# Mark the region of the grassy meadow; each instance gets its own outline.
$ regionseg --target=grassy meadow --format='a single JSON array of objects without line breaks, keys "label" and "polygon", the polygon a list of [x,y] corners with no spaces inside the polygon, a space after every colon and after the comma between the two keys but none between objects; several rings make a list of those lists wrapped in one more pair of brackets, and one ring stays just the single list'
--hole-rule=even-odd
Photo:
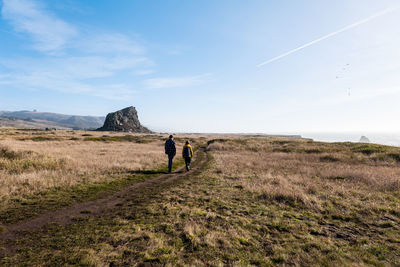
[{"label": "grassy meadow", "polygon": [[32,217],[47,210],[53,210],[70,204],[100,197],[112,191],[117,191],[122,187],[133,182],[144,180],[139,171],[154,170],[165,171],[165,157],[163,149],[164,143],[163,136],[155,135],[129,135],[121,133],[116,133],[76,131],[52,131],[0,128],[0,225]]},{"label": "grassy meadow", "polygon": [[[273,265],[332,266],[400,266],[400,148],[369,144],[349,143],[322,143],[304,139],[240,136],[178,135],[178,156],[184,140],[190,139],[198,150],[193,172],[177,180],[137,188],[122,197],[119,204],[100,215],[77,218],[71,224],[50,226],[36,231],[28,231],[12,240],[0,240],[0,265],[11,266],[183,266],[269,266]],[[112,194],[128,185],[154,178],[165,171],[166,161],[162,146],[166,136],[154,134],[149,135],[74,131],[30,131],[11,129],[0,129],[0,228],[5,233],[8,226],[39,216],[48,211]],[[176,167],[183,165],[182,160],[176,160]],[[13,251],[6,250],[8,246],[15,247]]]}]

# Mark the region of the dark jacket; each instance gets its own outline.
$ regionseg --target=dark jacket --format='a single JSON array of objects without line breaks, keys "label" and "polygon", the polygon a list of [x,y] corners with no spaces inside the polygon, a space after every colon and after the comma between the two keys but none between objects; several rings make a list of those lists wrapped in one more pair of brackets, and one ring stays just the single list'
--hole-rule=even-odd
[{"label": "dark jacket", "polygon": [[168,139],[165,143],[165,154],[169,155],[170,156],[175,156],[176,154],[176,150],[175,141],[171,139]]}]

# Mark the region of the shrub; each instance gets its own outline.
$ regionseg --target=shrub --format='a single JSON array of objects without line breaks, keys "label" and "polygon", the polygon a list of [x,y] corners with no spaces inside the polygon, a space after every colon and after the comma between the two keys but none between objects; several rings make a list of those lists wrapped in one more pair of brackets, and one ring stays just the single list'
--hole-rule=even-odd
[{"label": "shrub", "polygon": [[86,141],[91,141],[110,142],[127,142],[144,143],[148,143],[152,142],[152,140],[143,138],[139,136],[128,135],[122,136],[108,136],[104,135],[101,137],[87,137],[83,140]]},{"label": "shrub", "polygon": [[335,162],[340,161],[339,159],[331,155],[324,155],[326,156],[321,156],[320,159],[321,162]]},{"label": "shrub", "polygon": [[276,145],[283,145],[296,143],[294,141],[286,140],[275,140],[271,142],[271,144]]},{"label": "shrub", "polygon": [[275,152],[290,153],[296,151],[292,148],[290,147],[287,147],[283,148],[275,148],[274,147],[273,152]]},{"label": "shrub", "polygon": [[389,153],[387,156],[391,158],[397,162],[400,162],[400,153]]},{"label": "shrub", "polygon": [[36,142],[47,141],[57,141],[61,140],[60,138],[47,136],[36,136],[32,137],[25,137],[18,139],[22,141],[31,140]]},{"label": "shrub", "polygon": [[21,157],[20,153],[19,153],[12,151],[5,147],[1,147],[3,148],[0,148],[0,158],[11,159],[16,159]]},{"label": "shrub", "polygon": [[368,155],[370,155],[374,153],[379,153],[386,152],[388,149],[388,147],[386,146],[374,144],[362,144],[352,148],[352,151],[355,152],[362,153]]},{"label": "shrub", "polygon": [[207,145],[210,145],[217,142],[222,143],[229,141],[226,139],[212,139],[214,140],[209,140],[207,143]]},{"label": "shrub", "polygon": [[321,149],[317,149],[313,148],[314,149],[305,149],[304,152],[308,154],[318,153],[322,153],[323,151]]},{"label": "shrub", "polygon": [[349,177],[341,176],[330,176],[326,178],[329,178],[327,179],[334,180],[345,180]]}]

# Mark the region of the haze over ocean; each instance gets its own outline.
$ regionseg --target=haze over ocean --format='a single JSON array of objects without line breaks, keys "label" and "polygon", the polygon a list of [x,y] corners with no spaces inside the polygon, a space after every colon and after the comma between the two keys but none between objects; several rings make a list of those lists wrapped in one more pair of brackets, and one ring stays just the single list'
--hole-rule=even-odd
[{"label": "haze over ocean", "polygon": [[331,142],[359,142],[361,136],[366,136],[372,143],[386,145],[396,146],[400,146],[400,133],[368,132],[330,132],[308,133],[299,133],[305,138],[310,138],[316,141]]}]

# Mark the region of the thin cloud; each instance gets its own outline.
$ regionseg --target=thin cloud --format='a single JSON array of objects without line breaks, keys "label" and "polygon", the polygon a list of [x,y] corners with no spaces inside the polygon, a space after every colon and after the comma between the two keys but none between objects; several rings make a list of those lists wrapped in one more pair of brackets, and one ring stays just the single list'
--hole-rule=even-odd
[{"label": "thin cloud", "polygon": [[[70,48],[88,54],[108,54],[141,55],[147,50],[137,41],[123,34],[117,33],[102,33],[95,35],[81,32],[74,26],[62,20],[49,12],[38,2],[23,0],[3,0],[2,17],[11,23],[15,31],[28,34],[34,42],[33,48],[43,52],[53,52],[61,50],[65,48]],[[75,42],[69,42],[72,38]]]},{"label": "thin cloud", "polygon": [[400,8],[400,6],[397,6],[393,8],[386,9],[366,18],[349,25],[342,28],[338,30],[323,36],[310,42],[289,51],[278,56],[272,58],[257,65],[257,67],[261,67],[268,64],[285,57],[296,52],[315,44],[329,38],[341,33],[349,30],[356,27],[380,17],[392,12]]},{"label": "thin cloud", "polygon": [[3,68],[5,73],[24,74],[41,73],[50,74],[55,77],[64,77],[67,79],[83,79],[100,78],[112,76],[118,73],[118,71],[132,70],[143,68],[143,65],[147,65],[147,58],[132,58],[116,57],[94,56],[79,56],[81,57],[42,58],[38,59],[36,58],[10,59],[8,60],[0,59],[0,64]]},{"label": "thin cloud", "polygon": [[34,58],[29,58],[6,60],[0,60],[0,69],[2,66],[4,74],[0,75],[0,84],[7,84],[19,88],[25,88],[31,90],[49,90],[69,93],[90,95],[110,99],[118,99],[122,100],[132,96],[134,89],[131,83],[116,83],[109,78],[119,77],[121,71],[125,71],[132,72],[133,70],[142,68],[146,58],[121,58],[123,57],[81,56],[83,57],[42,58],[38,59]]},{"label": "thin cloud", "polygon": [[24,0],[3,0],[2,16],[11,23],[16,31],[29,34],[34,42],[34,48],[43,52],[54,52],[63,48],[70,39],[77,35],[77,30],[71,25],[53,15],[42,7],[36,2]]},{"label": "thin cloud", "polygon": [[57,91],[65,93],[69,93],[87,95],[99,97],[106,99],[117,100],[124,100],[126,101],[132,98],[136,93],[135,89],[130,85],[122,83],[107,83],[93,84],[77,79],[69,79],[68,76],[64,76],[60,73],[54,73],[34,72],[29,74],[19,74],[9,75],[6,77],[0,77],[0,84],[6,84],[19,87],[23,87],[29,90],[36,90],[40,91],[45,90]]},{"label": "thin cloud", "polygon": [[204,83],[210,75],[211,74],[202,74],[204,75],[191,76],[181,77],[159,78],[153,78],[144,80],[144,84],[146,88],[153,89],[169,88],[188,87],[198,85]]},{"label": "thin cloud", "polygon": [[[39,1],[17,0],[3,0],[2,11],[1,9],[2,18],[8,21],[16,32],[26,34],[30,37],[33,48],[45,54],[39,58],[0,58],[0,67],[2,67],[2,75],[0,75],[0,85],[8,85],[29,90],[49,90],[69,93],[90,95],[110,99],[125,100],[132,97],[134,90],[132,86],[135,81],[120,74],[123,73],[131,73],[142,70],[150,71],[155,64],[145,55],[146,49],[136,38],[116,32],[100,33],[91,33],[87,34],[73,25],[64,21],[46,9]],[[120,78],[125,82],[114,82]]]},{"label": "thin cloud", "polygon": [[154,73],[154,70],[148,69],[141,69],[143,70],[138,70],[134,72],[134,75],[141,76],[142,76]]},{"label": "thin cloud", "polygon": [[106,34],[101,34],[94,36],[89,37],[88,39],[82,40],[74,47],[87,53],[98,53],[127,54],[136,55],[145,53],[145,48],[136,41],[132,39],[125,35],[117,33],[110,33]]},{"label": "thin cloud", "polygon": [[49,90],[77,94],[81,94],[111,99],[125,100],[130,99],[136,94],[136,90],[132,84],[143,84],[145,88],[170,88],[196,86],[205,82],[209,74],[182,77],[143,79],[138,76],[150,74],[154,72],[153,68],[156,64],[146,56],[146,48],[138,38],[115,32],[99,33],[95,30],[87,34],[84,30],[64,21],[46,9],[39,1],[17,0],[3,0],[2,15],[13,27],[15,31],[27,34],[31,37],[35,49],[45,53],[41,58],[14,58],[10,59],[0,58],[0,65],[3,69],[0,84],[6,84],[16,88],[24,88],[28,90]]}]

